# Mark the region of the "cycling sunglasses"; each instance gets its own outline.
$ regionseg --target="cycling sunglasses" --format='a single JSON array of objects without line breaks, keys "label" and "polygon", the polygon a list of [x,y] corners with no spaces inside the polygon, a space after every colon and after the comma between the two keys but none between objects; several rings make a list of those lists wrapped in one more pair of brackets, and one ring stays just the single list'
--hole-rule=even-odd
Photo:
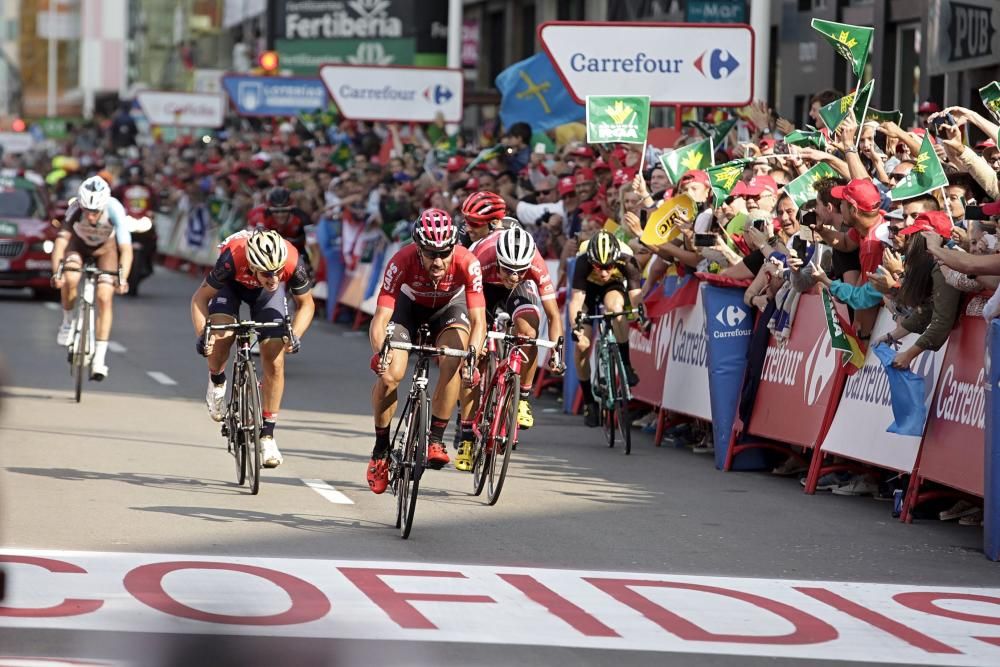
[{"label": "cycling sunglasses", "polygon": [[256,274],[265,278],[273,278],[279,275],[281,271],[256,271]]},{"label": "cycling sunglasses", "polygon": [[614,263],[605,265],[594,263],[592,265],[595,269],[599,270],[610,271],[614,269],[615,265]]},{"label": "cycling sunglasses", "polygon": [[449,248],[449,249],[437,251],[425,249],[420,249],[420,253],[427,258],[432,260],[435,259],[447,259],[453,252],[455,248]]},{"label": "cycling sunglasses", "polygon": [[512,269],[502,265],[498,263],[498,266],[505,274],[515,276],[523,276],[528,273],[531,267],[527,267],[520,269]]}]

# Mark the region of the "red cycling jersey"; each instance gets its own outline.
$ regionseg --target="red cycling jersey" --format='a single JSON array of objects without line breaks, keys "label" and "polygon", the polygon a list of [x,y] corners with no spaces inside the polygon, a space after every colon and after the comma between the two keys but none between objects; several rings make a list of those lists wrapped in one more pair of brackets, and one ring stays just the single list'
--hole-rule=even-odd
[{"label": "red cycling jersey", "polygon": [[[472,246],[471,250],[481,264],[484,284],[502,285],[503,281],[501,275],[496,253],[496,247],[501,234],[507,230],[497,230]],[[556,295],[546,263],[540,254],[536,249],[526,275],[523,280],[534,282],[538,288],[539,295],[543,301],[554,299]]]},{"label": "red cycling jersey", "polygon": [[[214,267],[206,277],[206,283],[216,289],[221,289],[230,282],[236,282],[245,287],[252,289],[262,288],[248,262],[246,255],[246,245],[251,233],[244,231],[232,235],[220,244],[220,255]],[[285,240],[287,251],[287,259],[281,273],[281,282],[286,283],[293,294],[302,295],[310,290],[310,282],[308,272],[298,252],[292,244]]]},{"label": "red cycling jersey", "polygon": [[310,223],[308,217],[302,210],[295,208],[288,209],[289,215],[285,223],[278,223],[269,207],[265,205],[260,205],[250,210],[247,215],[247,228],[251,230],[264,229],[277,231],[281,236],[292,243],[300,252],[304,252],[306,237],[305,227]]},{"label": "red cycling jersey", "polygon": [[113,194],[124,206],[127,214],[133,217],[139,218],[150,215],[155,207],[155,197],[151,189],[143,183],[136,184],[127,184],[120,186],[114,190]]},{"label": "red cycling jersey", "polygon": [[423,266],[415,244],[410,244],[398,251],[390,260],[386,268],[377,302],[378,307],[394,308],[399,295],[403,294],[416,304],[431,308],[438,308],[447,304],[464,290],[468,308],[484,308],[483,283],[480,263],[470,250],[457,245],[445,275],[435,283],[429,276]]}]

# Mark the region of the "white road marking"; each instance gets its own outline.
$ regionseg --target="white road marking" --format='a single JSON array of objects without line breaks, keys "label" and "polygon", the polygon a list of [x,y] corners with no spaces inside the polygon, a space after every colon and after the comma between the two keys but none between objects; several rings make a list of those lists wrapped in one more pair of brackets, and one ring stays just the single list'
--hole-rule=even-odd
[{"label": "white road marking", "polygon": [[60,303],[52,302],[48,301],[44,303],[44,308],[55,311],[58,310],[62,310],[62,307]]},{"label": "white road marking", "polygon": [[619,650],[626,665],[628,650],[793,658],[805,661],[830,659],[912,665],[997,665],[999,588],[772,579],[434,563],[38,550],[3,548],[0,553],[9,583],[4,609],[22,613],[0,615],[0,628],[162,633],[223,631],[229,635],[403,640]]},{"label": "white road marking", "polygon": [[164,373],[157,371],[147,371],[147,375],[160,384],[170,386],[177,385],[177,382]]},{"label": "white road marking", "polygon": [[123,354],[127,353],[127,348],[121,344],[115,341],[108,341],[108,350],[116,353]]},{"label": "white road marking", "polygon": [[301,479],[305,484],[331,503],[338,504],[354,504],[352,500],[344,494],[336,489],[331,485],[320,479]]}]

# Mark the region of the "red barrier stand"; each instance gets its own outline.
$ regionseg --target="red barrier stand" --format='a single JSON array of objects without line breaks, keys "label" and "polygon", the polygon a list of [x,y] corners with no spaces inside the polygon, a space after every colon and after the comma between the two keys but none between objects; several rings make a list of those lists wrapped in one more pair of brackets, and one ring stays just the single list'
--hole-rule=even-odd
[{"label": "red barrier stand", "polygon": [[[765,440],[746,440],[737,444],[736,426],[724,469],[730,470],[735,456],[749,448],[766,448],[797,456],[805,463],[805,458],[777,443],[783,443],[816,450],[822,441],[835,414],[846,374],[837,353],[832,349],[821,296],[815,292],[801,295],[789,340],[781,346],[771,337],[751,418],[746,433]],[[810,480],[818,476],[822,456],[816,454],[810,465]]]},{"label": "red barrier stand", "polygon": [[919,492],[923,481],[932,481],[971,495],[982,497],[984,490],[984,431],[986,410],[983,353],[985,348],[986,322],[980,317],[963,316],[950,336],[934,398],[929,409],[927,425],[900,519],[908,523],[912,521],[912,510],[917,504],[937,498],[955,496],[955,491],[939,490]]}]

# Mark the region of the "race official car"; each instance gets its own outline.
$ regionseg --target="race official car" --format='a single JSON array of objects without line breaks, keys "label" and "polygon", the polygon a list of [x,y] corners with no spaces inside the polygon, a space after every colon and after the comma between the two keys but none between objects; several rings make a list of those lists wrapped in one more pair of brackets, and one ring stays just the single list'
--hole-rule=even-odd
[{"label": "race official car", "polygon": [[0,176],[0,288],[32,288],[38,296],[50,296],[51,261],[50,256],[58,230],[48,220],[45,192],[35,183],[20,177]]}]

